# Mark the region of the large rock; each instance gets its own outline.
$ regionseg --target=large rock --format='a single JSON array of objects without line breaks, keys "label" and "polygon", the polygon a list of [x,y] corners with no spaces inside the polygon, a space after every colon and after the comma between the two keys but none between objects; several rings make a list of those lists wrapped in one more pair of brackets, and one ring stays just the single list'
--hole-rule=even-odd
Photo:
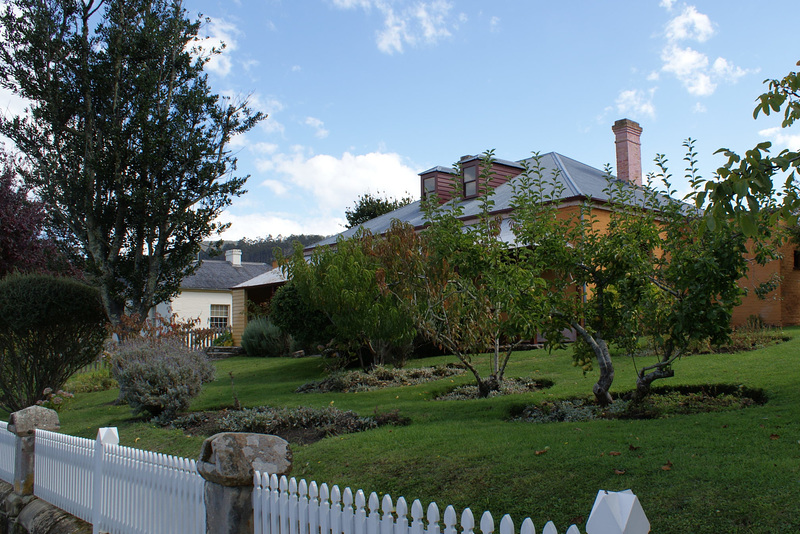
[{"label": "large rock", "polygon": [[197,471],[206,480],[224,486],[232,487],[252,485],[254,470],[280,476],[290,473],[292,465],[292,455],[287,441],[277,436],[261,434],[228,432],[217,434],[206,439],[202,446],[200,457],[197,463]]},{"label": "large rock", "polygon": [[58,414],[56,411],[39,406],[31,406],[11,414],[8,425],[8,431],[20,437],[33,436],[35,429],[45,430],[55,432],[59,431],[60,425]]}]

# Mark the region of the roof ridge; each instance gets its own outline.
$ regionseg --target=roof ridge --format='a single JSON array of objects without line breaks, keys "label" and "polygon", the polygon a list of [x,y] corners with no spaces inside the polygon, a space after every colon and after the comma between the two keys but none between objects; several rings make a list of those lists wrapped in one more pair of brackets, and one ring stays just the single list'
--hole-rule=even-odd
[{"label": "roof ridge", "polygon": [[580,189],[570,175],[561,159],[562,157],[558,152],[552,152],[553,157],[555,162],[559,169],[559,172],[564,176],[564,180],[568,186],[573,192],[575,196],[586,196]]}]

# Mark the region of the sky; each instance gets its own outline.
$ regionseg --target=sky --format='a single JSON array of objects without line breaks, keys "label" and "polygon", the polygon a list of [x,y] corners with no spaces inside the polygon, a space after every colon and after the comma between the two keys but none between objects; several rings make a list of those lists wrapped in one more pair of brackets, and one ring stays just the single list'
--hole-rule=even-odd
[{"label": "sky", "polygon": [[800,58],[800,37],[795,22],[796,0],[717,0],[686,2],[675,0],[583,0],[563,1],[511,0],[183,0],[188,13],[208,17],[200,32],[210,45],[224,41],[226,49],[206,66],[212,88],[218,94],[249,98],[253,107],[270,115],[253,130],[232,140],[240,174],[249,174],[247,193],[236,199],[220,219],[232,224],[222,237],[231,240],[293,234],[334,234],[344,230],[345,212],[362,193],[419,197],[419,173],[437,165],[450,166],[461,157],[494,149],[497,158],[520,161],[533,153],[554,151],[600,169],[615,162],[612,122],[623,117],[641,124],[644,173],[655,170],[654,156],[665,153],[679,189],[683,186],[683,141],[695,138],[702,175],[708,179],[724,160],[713,152],[723,147],[742,152],[762,141],[773,141],[775,149],[800,149],[800,129],[781,130],[779,116],[752,118],[756,97],[766,90],[764,79],[785,77]]}]

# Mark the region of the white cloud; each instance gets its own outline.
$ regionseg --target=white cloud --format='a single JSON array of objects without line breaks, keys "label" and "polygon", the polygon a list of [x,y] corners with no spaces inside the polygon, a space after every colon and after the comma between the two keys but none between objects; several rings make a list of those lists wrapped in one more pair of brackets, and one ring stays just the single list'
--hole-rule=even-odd
[{"label": "white cloud", "polygon": [[289,190],[286,184],[282,182],[275,180],[264,180],[261,185],[266,187],[273,191],[277,196],[285,196]]},{"label": "white cloud", "polygon": [[405,0],[394,1],[386,0],[333,0],[333,6],[342,9],[361,9],[365,11],[377,10],[383,16],[383,28],[376,32],[376,43],[379,50],[387,54],[402,53],[405,46],[417,46],[421,44],[435,44],[441,40],[451,36],[451,29],[457,28],[459,22],[463,22],[466,18],[463,12],[455,16],[451,15],[453,4],[446,0],[415,1]]},{"label": "white cloud", "polygon": [[671,10],[673,6],[674,2],[674,0],[661,0],[660,4],[658,4],[662,7],[666,8],[667,10]]},{"label": "white cloud", "polygon": [[230,228],[223,233],[221,238],[227,240],[238,240],[246,237],[251,238],[282,235],[283,236],[306,234],[330,235],[341,230],[347,222],[344,217],[330,218],[311,217],[304,219],[299,219],[291,214],[279,213],[253,213],[241,215],[235,215],[229,212],[225,212],[220,216],[219,221],[232,223]]},{"label": "white cloud", "polygon": [[653,103],[653,97],[656,89],[650,89],[649,91],[633,90],[626,90],[621,92],[616,100],[617,112],[622,115],[643,116],[651,118],[655,118],[655,107]]},{"label": "white cloud", "polygon": [[250,150],[255,153],[264,155],[268,155],[276,153],[279,147],[277,144],[265,142],[257,142],[259,143],[254,143],[249,146]]},{"label": "white cloud", "polygon": [[340,157],[328,155],[313,155],[298,146],[291,154],[277,154],[269,159],[257,162],[260,171],[271,175],[270,180],[276,180],[298,190],[300,194],[306,198],[309,209],[338,216],[361,194],[368,190],[375,192],[380,191],[390,196],[399,198],[409,192],[416,193],[419,187],[417,172],[406,165],[398,154],[375,152],[359,155],[346,152]]},{"label": "white cloud", "polygon": [[780,150],[787,149],[794,151],[800,150],[800,134],[789,134],[783,129],[779,127],[775,127],[759,131],[758,134],[772,141],[773,145]]},{"label": "white cloud", "polygon": [[[697,96],[709,96],[713,94],[720,83],[734,83],[751,71],[737,67],[725,58],[719,57],[712,63],[706,54],[691,47],[680,44],[685,41],[707,42],[715,33],[714,25],[706,14],[698,12],[695,6],[685,5],[681,13],[671,19],[666,25],[664,34],[666,41],[661,53],[662,65],[661,71],[673,74],[690,94]],[[673,2],[661,2],[663,7],[671,10]]]},{"label": "white cloud", "polygon": [[324,128],[324,123],[322,120],[312,117],[307,117],[304,123],[305,124],[312,127],[315,131],[315,137],[322,139],[326,138],[329,134],[328,130]]},{"label": "white cloud", "polygon": [[699,42],[706,42],[714,33],[714,28],[708,16],[698,12],[694,6],[685,6],[683,12],[669,21],[666,28],[666,36],[669,41],[674,42],[684,40],[695,40]]},{"label": "white cloud", "polygon": [[[202,38],[196,44],[199,50],[205,55],[210,55],[210,60],[204,68],[209,71],[223,77],[227,76],[230,72],[232,68],[232,64],[230,53],[237,49],[237,43],[236,38],[240,33],[237,27],[231,22],[221,19],[211,18],[208,24],[204,27],[206,35]],[[213,49],[222,50],[217,54],[211,55]]]},{"label": "white cloud", "polygon": [[706,106],[699,102],[697,102],[694,107],[693,110],[694,113],[705,113],[708,111],[707,110]]},{"label": "white cloud", "polygon": [[492,16],[490,20],[490,31],[494,33],[495,32],[499,31],[500,18],[496,16]]},{"label": "white cloud", "polygon": [[285,127],[276,117],[285,107],[283,103],[276,99],[270,98],[263,100],[259,95],[251,95],[250,102],[252,108],[266,113],[269,117],[259,123],[259,127],[268,134],[277,133],[283,134]]}]

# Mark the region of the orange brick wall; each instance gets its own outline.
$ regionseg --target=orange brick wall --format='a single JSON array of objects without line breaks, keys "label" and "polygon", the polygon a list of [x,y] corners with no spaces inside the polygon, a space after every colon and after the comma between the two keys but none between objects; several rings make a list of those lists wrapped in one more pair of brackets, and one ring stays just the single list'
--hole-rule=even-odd
[{"label": "orange brick wall", "polygon": [[[749,316],[756,315],[769,325],[782,326],[800,325],[800,271],[794,269],[794,255],[795,245],[790,244],[784,246],[781,250],[782,258],[762,266],[752,262],[748,276],[740,281],[741,285],[748,289],[748,295],[744,297],[741,305],[734,309],[732,320],[734,326],[743,325]],[[779,287],[767,295],[765,299],[759,299],[755,294],[754,289],[758,284],[769,280],[774,273],[782,277]]]}]

